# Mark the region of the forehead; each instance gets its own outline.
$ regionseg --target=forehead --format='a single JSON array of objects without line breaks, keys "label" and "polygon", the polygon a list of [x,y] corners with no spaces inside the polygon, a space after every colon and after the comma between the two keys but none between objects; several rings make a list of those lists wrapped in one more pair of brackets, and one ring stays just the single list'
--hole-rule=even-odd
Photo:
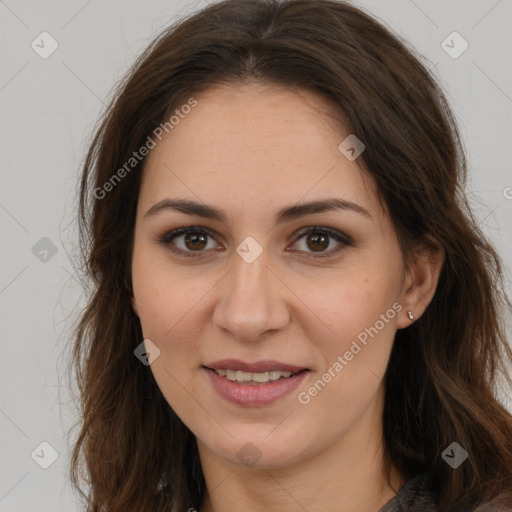
[{"label": "forehead", "polygon": [[302,197],[310,201],[336,195],[360,204],[367,209],[377,208],[372,180],[356,161],[350,161],[339,151],[338,146],[349,134],[334,117],[334,105],[322,97],[308,91],[258,84],[243,85],[217,85],[193,97],[198,104],[180,119],[150,153],[146,162],[141,192],[141,202],[155,202],[171,195],[179,195],[211,202],[219,197],[233,208],[246,209],[249,204],[262,210],[300,201]]}]

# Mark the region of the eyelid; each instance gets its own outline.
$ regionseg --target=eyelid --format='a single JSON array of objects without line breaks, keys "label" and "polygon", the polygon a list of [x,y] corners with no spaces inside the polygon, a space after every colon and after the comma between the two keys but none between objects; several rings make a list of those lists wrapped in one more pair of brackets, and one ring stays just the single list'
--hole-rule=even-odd
[{"label": "eyelid", "polygon": [[[346,246],[353,246],[354,244],[351,237],[335,229],[326,226],[311,225],[302,228],[291,235],[287,240],[295,239],[296,242],[307,235],[313,233],[319,232],[327,235],[337,241],[342,246],[337,248],[317,253],[297,250],[293,249],[288,251],[299,253],[306,252],[307,257],[320,258],[327,258],[335,255]],[[203,250],[199,251],[185,251],[175,248],[170,248],[171,242],[174,238],[193,232],[203,233],[215,240],[217,235],[216,231],[197,225],[183,226],[167,232],[162,236],[157,238],[156,241],[163,244],[164,246],[169,247],[172,252],[188,257],[199,257],[208,251]]]},{"label": "eyelid", "polygon": [[189,226],[184,226],[168,231],[162,236],[157,238],[156,241],[162,244],[172,252],[180,256],[189,257],[199,257],[207,251],[184,251],[175,247],[172,247],[172,240],[177,237],[185,235],[189,233],[204,233],[215,241],[216,232],[202,226],[194,225]]},{"label": "eyelid", "polygon": [[354,243],[351,237],[335,229],[324,226],[314,225],[312,226],[308,226],[296,232],[291,236],[297,241],[312,233],[320,233],[325,234],[332,238],[341,245],[336,248],[323,251],[317,253],[297,250],[292,250],[289,252],[295,252],[300,254],[305,252],[307,258],[311,256],[313,259],[334,257],[347,246],[353,246]]},{"label": "eyelid", "polygon": [[293,234],[290,238],[298,238],[311,233],[312,232],[321,232],[329,235],[336,239],[339,238],[343,242],[348,245],[352,245],[353,241],[351,237],[340,231],[336,229],[325,226],[316,225],[312,225],[302,228]]},{"label": "eyelid", "polygon": [[196,225],[189,226],[184,226],[170,230],[160,237],[157,240],[163,243],[169,243],[172,238],[191,232],[203,232],[213,238],[216,236],[220,236],[215,231],[205,227]]}]

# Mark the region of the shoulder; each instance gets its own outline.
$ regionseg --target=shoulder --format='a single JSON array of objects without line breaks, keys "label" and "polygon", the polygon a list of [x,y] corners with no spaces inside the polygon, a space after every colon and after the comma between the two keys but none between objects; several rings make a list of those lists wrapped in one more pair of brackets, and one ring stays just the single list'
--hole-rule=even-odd
[{"label": "shoulder", "polygon": [[407,481],[399,490],[396,496],[389,501],[379,512],[437,512],[436,499],[437,497],[432,487],[430,475],[427,472],[416,476]]},{"label": "shoulder", "polygon": [[498,497],[489,502],[480,505],[475,508],[472,512],[512,512],[512,503],[510,500],[510,493],[503,499]]},{"label": "shoulder", "polygon": [[[438,512],[437,501],[438,497],[433,489],[431,477],[429,473],[424,473],[416,476],[407,481],[399,490],[396,496],[389,501],[379,512]],[[510,501],[510,492],[502,497],[496,497],[491,502],[483,503],[466,512],[512,512],[512,505]]]}]

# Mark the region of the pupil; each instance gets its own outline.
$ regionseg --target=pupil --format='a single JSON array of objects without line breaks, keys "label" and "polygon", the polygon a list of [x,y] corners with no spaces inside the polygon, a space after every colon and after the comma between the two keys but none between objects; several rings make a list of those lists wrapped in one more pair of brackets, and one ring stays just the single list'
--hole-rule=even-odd
[{"label": "pupil", "polygon": [[[196,249],[200,249],[204,248],[205,242],[205,236],[200,234],[187,234],[185,237],[185,244],[191,249],[195,248],[193,247],[189,247],[188,244],[190,241],[194,245]],[[200,243],[203,242],[203,246],[199,247],[195,244]]]},{"label": "pupil", "polygon": [[[321,249],[325,249],[327,248],[329,244],[328,239],[329,238],[324,235],[320,235],[314,234],[316,235],[310,235],[309,240],[313,241],[313,244],[320,244],[322,245]],[[308,243],[308,246],[313,250],[317,252],[321,252],[317,250]]]}]

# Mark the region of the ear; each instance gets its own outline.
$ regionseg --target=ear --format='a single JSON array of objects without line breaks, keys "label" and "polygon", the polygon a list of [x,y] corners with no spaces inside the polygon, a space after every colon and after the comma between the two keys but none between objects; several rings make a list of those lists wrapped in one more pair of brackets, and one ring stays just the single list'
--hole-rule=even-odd
[{"label": "ear", "polygon": [[134,297],[133,295],[131,299],[132,305],[133,311],[134,311],[137,316],[138,316],[138,312],[136,302]]},{"label": "ear", "polygon": [[[422,315],[430,303],[435,293],[441,271],[444,261],[444,250],[437,245],[429,244],[416,251],[414,258],[407,272],[402,292],[402,298],[401,303],[403,307],[398,316],[397,327],[399,329],[407,327]],[[414,317],[411,321],[408,314],[409,310]]]}]

